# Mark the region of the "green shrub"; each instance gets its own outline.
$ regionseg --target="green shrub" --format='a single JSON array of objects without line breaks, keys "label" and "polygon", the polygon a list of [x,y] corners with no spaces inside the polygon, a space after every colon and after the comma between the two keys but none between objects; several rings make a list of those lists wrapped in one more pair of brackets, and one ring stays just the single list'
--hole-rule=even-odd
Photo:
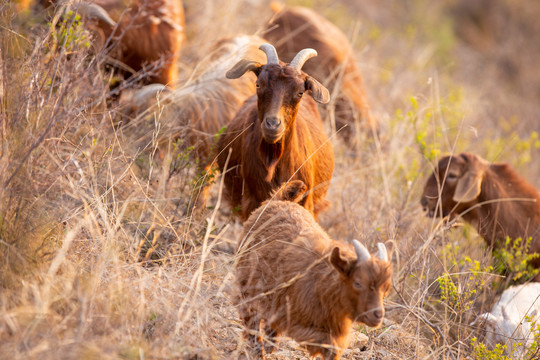
[{"label": "green shrub", "polygon": [[531,236],[524,242],[522,238],[519,238],[512,240],[509,236],[506,239],[504,248],[494,250],[494,257],[497,264],[495,268],[499,274],[505,274],[515,282],[519,281],[523,282],[532,278],[538,273],[538,269],[534,269],[530,263],[540,255],[536,253],[529,253],[530,245],[532,240]]},{"label": "green shrub", "polygon": [[445,272],[437,278],[437,282],[441,291],[440,301],[454,310],[458,313],[462,313],[471,309],[473,303],[477,295],[477,291],[485,286],[485,276],[493,270],[492,266],[482,266],[478,260],[472,260],[468,255],[461,259],[457,259],[458,246],[449,245],[443,250],[443,257],[449,260],[450,268],[458,269],[458,271],[453,273]]}]

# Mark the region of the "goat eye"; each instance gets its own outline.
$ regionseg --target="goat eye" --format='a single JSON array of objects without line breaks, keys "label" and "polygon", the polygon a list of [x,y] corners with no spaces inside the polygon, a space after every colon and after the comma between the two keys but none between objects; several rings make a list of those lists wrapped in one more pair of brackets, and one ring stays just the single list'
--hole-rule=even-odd
[{"label": "goat eye", "polygon": [[303,92],[299,92],[298,95],[300,97],[304,96],[303,95]]},{"label": "goat eye", "polygon": [[260,87],[259,83],[256,83],[256,88],[260,88]]},{"label": "goat eye", "polygon": [[362,288],[362,284],[360,282],[356,281],[355,281],[353,285],[356,289],[360,289]]},{"label": "goat eye", "polygon": [[458,177],[458,175],[454,173],[451,173],[447,174],[447,175],[446,179],[450,181],[455,181]]}]

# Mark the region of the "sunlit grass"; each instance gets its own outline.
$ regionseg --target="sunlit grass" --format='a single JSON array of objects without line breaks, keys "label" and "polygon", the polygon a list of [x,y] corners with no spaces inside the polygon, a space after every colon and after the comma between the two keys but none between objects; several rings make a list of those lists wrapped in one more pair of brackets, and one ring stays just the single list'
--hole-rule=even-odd
[{"label": "sunlit grass", "polygon": [[[146,114],[150,130],[136,141],[117,124],[122,116],[111,98],[110,76],[102,64],[107,60],[87,46],[87,31],[75,20],[70,24],[55,16],[48,25],[43,12],[26,12],[16,15],[9,1],[0,6],[2,31],[0,163],[0,358],[27,359],[80,358],[97,359],[186,358],[223,359],[245,357],[241,323],[230,299],[234,289],[234,249],[241,227],[225,203],[218,206],[221,179],[216,177],[209,209],[200,216],[191,216],[186,208],[197,184],[194,164],[188,164],[186,151],[175,147],[170,158],[159,154],[157,141],[162,112]],[[335,238],[362,240],[371,250],[378,241],[396,240],[394,288],[388,300],[388,322],[379,330],[360,329],[372,338],[367,351],[346,352],[344,358],[374,358],[382,348],[389,358],[461,358],[471,354],[471,339],[481,334],[468,326],[470,319],[491,305],[493,290],[471,293],[471,283],[497,281],[497,277],[483,272],[493,261],[472,227],[449,228],[438,220],[425,218],[418,203],[425,178],[440,155],[452,152],[472,151],[486,158],[511,162],[532,181],[540,170],[534,160],[540,147],[537,132],[522,133],[520,118],[501,110],[497,120],[484,118],[486,107],[499,108],[481,97],[485,90],[456,79],[460,50],[443,3],[436,5],[424,0],[400,4],[363,5],[352,1],[320,1],[291,1],[296,5],[313,6],[341,27],[353,40],[371,106],[381,125],[380,138],[358,133],[359,150],[353,153],[337,136],[332,139],[336,156],[336,167],[328,195],[332,207],[320,216],[321,225]],[[185,1],[188,42],[179,62],[181,78],[187,79],[215,40],[224,35],[257,32],[271,15],[268,2],[233,0],[212,2]],[[273,359],[306,358],[306,354],[287,341]],[[443,297],[452,295],[467,304],[456,313]],[[438,282],[446,274],[453,284]],[[461,253],[447,253],[459,247]]]}]

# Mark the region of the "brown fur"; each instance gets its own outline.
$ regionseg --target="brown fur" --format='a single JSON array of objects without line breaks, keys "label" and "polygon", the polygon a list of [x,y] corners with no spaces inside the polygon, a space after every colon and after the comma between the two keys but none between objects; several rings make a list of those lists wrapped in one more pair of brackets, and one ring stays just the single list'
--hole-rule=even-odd
[{"label": "brown fur", "polygon": [[[520,238],[525,239],[532,237],[530,252],[540,253],[540,196],[537,189],[529,183],[507,164],[503,163],[497,163],[489,164],[483,159],[473,154],[463,153],[457,156],[445,156],[439,162],[435,171],[427,180],[421,200],[422,207],[427,210],[429,216],[453,216],[461,215],[464,220],[474,225],[479,233],[490,247],[498,248],[504,245],[507,236],[513,239]],[[470,201],[456,202],[454,198],[459,182],[472,174],[480,183],[470,187]],[[540,259],[533,261],[534,267],[540,267]],[[512,201],[503,201],[512,198],[517,199]]]},{"label": "brown fur", "polygon": [[[88,2],[97,4],[107,11],[113,20],[117,21],[116,29],[103,21],[89,21],[93,26],[95,33],[95,45],[99,49],[106,45],[111,50],[110,54],[126,66],[132,71],[138,72],[142,70],[149,71],[150,75],[144,79],[145,83],[162,83],[172,88],[176,86],[178,74],[177,63],[181,46],[185,40],[185,23],[183,7],[181,0],[134,0],[130,1],[116,0],[84,0]],[[43,6],[48,6],[59,1],[53,0],[41,0]],[[110,37],[111,41],[107,42]]]},{"label": "brown fur", "polygon": [[[225,184],[232,206],[238,209],[240,218],[244,220],[276,189],[283,183],[293,179],[302,180],[308,188],[308,192],[301,203],[315,216],[329,204],[325,199],[334,166],[333,151],[326,135],[315,103],[310,96],[299,96],[298,92],[310,92],[309,84],[317,83],[305,73],[287,66],[277,64],[259,65],[255,71],[258,76],[259,88],[256,95],[248,99],[228,127],[218,144],[218,165],[223,172],[230,148],[232,152],[225,176]],[[268,114],[276,114],[280,119],[281,138],[276,143],[269,140],[268,130],[262,125]],[[314,87],[313,96],[318,96]]]},{"label": "brown fur", "polygon": [[347,141],[352,141],[355,132],[359,126],[369,130],[378,128],[377,122],[371,113],[363,87],[363,80],[357,67],[353,51],[347,38],[342,31],[329,21],[312,10],[302,7],[293,7],[280,10],[273,8],[276,13],[267,24],[263,32],[263,36],[274,44],[279,54],[282,54],[282,60],[289,61],[300,50],[304,48],[314,48],[318,53],[318,57],[311,60],[304,66],[304,71],[319,79],[333,92],[335,87],[339,88],[335,104],[335,117],[337,130],[348,124],[340,133],[344,136]]},{"label": "brown fur", "polygon": [[[321,354],[324,359],[338,359],[349,343],[349,334],[352,322],[358,320],[369,326],[379,326],[384,315],[383,298],[391,287],[392,263],[374,257],[364,262],[358,262],[354,250],[346,242],[331,240],[306,209],[293,202],[279,200],[279,195],[274,199],[268,200],[252,213],[244,225],[244,231],[238,247],[237,280],[241,295],[236,299],[240,314],[246,326],[246,334],[260,357],[263,352],[263,338],[268,336],[270,341],[275,341],[274,337],[281,334],[289,336],[305,346],[311,355]],[[300,181],[294,181],[284,188],[294,188],[283,193],[297,195]],[[266,343],[266,351],[274,350]]]}]

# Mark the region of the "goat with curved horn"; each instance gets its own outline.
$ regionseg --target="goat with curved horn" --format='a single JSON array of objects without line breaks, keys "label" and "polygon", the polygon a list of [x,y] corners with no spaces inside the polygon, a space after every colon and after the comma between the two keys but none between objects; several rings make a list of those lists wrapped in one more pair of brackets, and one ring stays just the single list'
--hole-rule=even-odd
[{"label": "goat with curved horn", "polygon": [[307,48],[302,50],[292,59],[292,60],[289,64],[290,67],[295,68],[299,70],[301,70],[302,67],[307,60],[318,55],[317,51],[311,48]]},{"label": "goat with curved horn", "polygon": [[[329,205],[325,198],[334,165],[332,149],[327,137],[315,102],[328,103],[330,99],[329,91],[316,80],[298,68],[280,64],[276,49],[271,44],[263,44],[258,48],[265,53],[267,58],[266,65],[250,59],[240,59],[226,74],[227,79],[241,78],[247,71],[257,75],[256,94],[244,103],[244,107],[238,111],[237,115],[229,124],[218,145],[218,165],[224,170],[229,146],[233,149],[229,164],[234,170],[225,172],[225,186],[230,196],[232,206],[240,208],[239,214],[243,221],[286,180],[302,180],[308,188],[307,195],[299,202],[315,216]],[[308,58],[314,55],[314,50],[307,50],[299,53],[293,64],[299,67]],[[299,167],[305,170],[299,172]]]}]

